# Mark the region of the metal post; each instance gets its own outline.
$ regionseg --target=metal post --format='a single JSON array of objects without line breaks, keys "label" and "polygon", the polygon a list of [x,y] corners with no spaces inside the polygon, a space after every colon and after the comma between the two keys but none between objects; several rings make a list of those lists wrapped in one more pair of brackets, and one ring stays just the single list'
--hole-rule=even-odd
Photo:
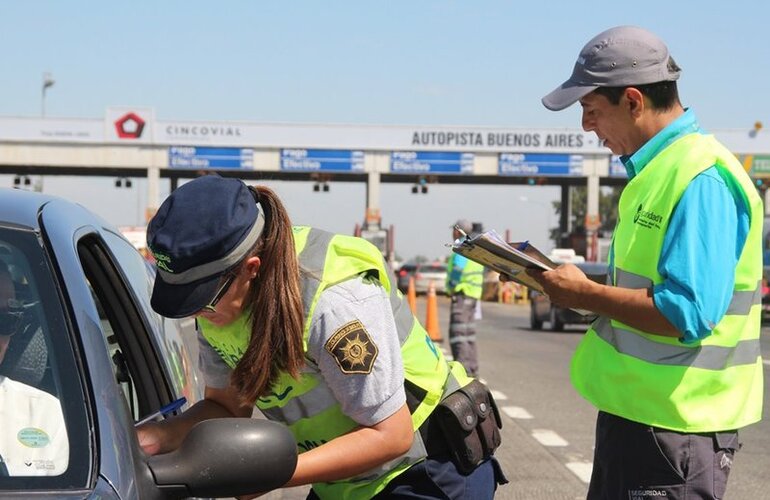
[{"label": "metal post", "polygon": [[41,117],[45,117],[45,102],[46,90],[50,87],[54,85],[55,81],[52,76],[50,72],[44,72],[43,75],[42,89],[41,102]]}]

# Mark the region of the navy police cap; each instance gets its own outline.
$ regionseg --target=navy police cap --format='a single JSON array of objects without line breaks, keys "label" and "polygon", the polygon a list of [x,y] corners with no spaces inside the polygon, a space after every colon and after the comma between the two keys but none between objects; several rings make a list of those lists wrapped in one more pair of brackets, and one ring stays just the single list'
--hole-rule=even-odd
[{"label": "navy police cap", "polygon": [[147,233],[148,246],[157,263],[157,273],[151,300],[152,308],[162,316],[177,318],[194,315],[213,299],[222,276],[241,262],[255,245],[264,226],[264,217],[253,192],[241,180],[208,175],[188,182],[172,192],[149,223]]}]

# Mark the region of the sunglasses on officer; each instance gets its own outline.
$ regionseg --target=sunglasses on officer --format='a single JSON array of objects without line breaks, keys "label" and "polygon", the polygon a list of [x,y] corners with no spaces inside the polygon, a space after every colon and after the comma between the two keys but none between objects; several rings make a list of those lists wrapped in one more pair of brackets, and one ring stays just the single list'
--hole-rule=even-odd
[{"label": "sunglasses on officer", "polygon": [[227,276],[211,301],[207,305],[203,307],[203,311],[212,312],[212,313],[216,312],[216,307],[226,293],[236,277],[236,273],[232,273]]}]

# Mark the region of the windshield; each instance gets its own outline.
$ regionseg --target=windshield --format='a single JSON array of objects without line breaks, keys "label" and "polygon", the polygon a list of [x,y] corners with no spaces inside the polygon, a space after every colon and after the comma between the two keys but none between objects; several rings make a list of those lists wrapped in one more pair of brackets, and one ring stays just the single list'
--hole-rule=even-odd
[{"label": "windshield", "polygon": [[47,260],[35,234],[28,231],[0,228],[0,423],[0,489],[22,490],[60,487],[66,484],[84,484],[88,473],[88,460],[74,460],[74,456],[89,457],[87,442],[73,441],[74,436],[87,436],[87,424],[83,409],[84,397],[77,377],[72,375],[77,372],[61,305]]}]

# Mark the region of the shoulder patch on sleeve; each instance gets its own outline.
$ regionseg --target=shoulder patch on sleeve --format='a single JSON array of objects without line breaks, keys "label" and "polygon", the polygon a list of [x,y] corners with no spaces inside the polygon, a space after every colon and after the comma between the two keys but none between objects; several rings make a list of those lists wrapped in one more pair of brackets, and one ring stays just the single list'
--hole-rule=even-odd
[{"label": "shoulder patch on sleeve", "polygon": [[378,353],[378,349],[363,325],[359,320],[354,320],[337,329],[324,345],[325,349],[330,353],[343,373],[348,374],[370,374]]}]

